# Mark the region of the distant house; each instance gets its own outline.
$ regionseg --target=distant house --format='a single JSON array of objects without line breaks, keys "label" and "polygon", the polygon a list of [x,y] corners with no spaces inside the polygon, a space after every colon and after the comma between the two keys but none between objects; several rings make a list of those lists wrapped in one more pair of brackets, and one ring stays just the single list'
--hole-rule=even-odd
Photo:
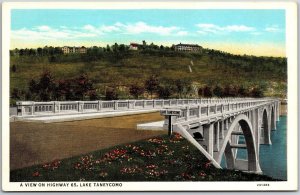
[{"label": "distant house", "polygon": [[175,51],[183,51],[192,52],[201,51],[202,49],[202,47],[196,44],[184,44],[180,43],[180,44],[175,45]]},{"label": "distant house", "polygon": [[138,50],[138,48],[139,44],[135,43],[130,43],[129,50]]},{"label": "distant house", "polygon": [[62,50],[64,54],[66,54],[70,53],[70,48],[66,46],[62,47]]},{"label": "distant house", "polygon": [[61,48],[64,54],[77,53],[82,53],[80,54],[87,53],[87,50],[84,46],[80,47],[74,47],[76,46],[71,47],[67,46],[65,46]]},{"label": "distant house", "polygon": [[87,53],[87,48],[83,46],[79,48],[79,53]]}]

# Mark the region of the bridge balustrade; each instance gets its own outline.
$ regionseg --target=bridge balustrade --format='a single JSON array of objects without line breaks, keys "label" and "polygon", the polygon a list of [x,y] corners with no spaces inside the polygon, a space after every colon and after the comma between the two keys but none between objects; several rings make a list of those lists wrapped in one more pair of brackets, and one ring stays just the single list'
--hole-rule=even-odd
[{"label": "bridge balustrade", "polygon": [[[202,102],[209,102],[209,103],[197,104],[195,104],[188,106],[179,106],[178,108],[182,111],[180,116],[175,117],[175,119],[174,123],[183,121],[187,121],[194,118],[198,118],[202,116],[209,117],[213,115],[222,114],[226,114],[230,113],[234,111],[247,111],[247,109],[249,109],[253,108],[258,105],[261,105],[265,103],[269,104],[271,100],[272,101],[277,101],[279,100],[271,99],[267,99],[264,98],[260,99],[246,99],[244,100],[238,99],[238,102],[227,103],[227,101],[223,102],[219,100],[221,102],[219,103],[213,103],[215,104],[210,103],[211,102],[215,102],[212,100],[202,100]],[[242,102],[242,101],[246,101],[247,102]]]},{"label": "bridge balustrade", "polygon": [[[198,105],[202,105],[201,112],[202,114],[206,113],[219,113],[222,111],[222,107],[226,111],[252,105],[257,101],[253,98],[202,98],[200,99],[172,99],[138,100],[123,100],[101,101],[61,101],[41,102],[25,101],[17,102],[18,114],[22,116],[31,115],[46,115],[62,113],[73,113],[96,112],[112,111],[121,110],[127,110],[150,109],[159,109],[169,107],[173,107],[191,105],[189,106]],[[207,108],[203,105],[205,105],[211,105]],[[193,116],[193,113],[189,114]]]}]

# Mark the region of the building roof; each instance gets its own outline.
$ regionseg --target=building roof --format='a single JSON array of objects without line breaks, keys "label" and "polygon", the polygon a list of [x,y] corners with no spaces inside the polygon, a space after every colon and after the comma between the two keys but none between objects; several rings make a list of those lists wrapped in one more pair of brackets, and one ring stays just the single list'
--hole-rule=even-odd
[{"label": "building roof", "polygon": [[186,46],[197,47],[201,47],[197,44],[183,44],[181,43],[174,46]]},{"label": "building roof", "polygon": [[130,46],[136,47],[140,45],[141,44],[135,43],[130,43]]}]

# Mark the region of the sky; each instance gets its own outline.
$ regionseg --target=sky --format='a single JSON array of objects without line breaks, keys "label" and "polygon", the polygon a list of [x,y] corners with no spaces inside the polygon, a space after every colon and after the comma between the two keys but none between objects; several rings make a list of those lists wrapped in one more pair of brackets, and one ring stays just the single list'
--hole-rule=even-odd
[{"label": "sky", "polygon": [[149,44],[152,42],[158,45],[169,45],[182,43],[195,44],[199,44],[205,48],[216,49],[236,54],[242,54],[262,56],[285,56],[285,11],[276,9],[238,10],[221,9],[217,10],[210,9],[194,10],[175,9],[169,10],[156,9],[116,10],[85,10],[47,9],[13,9],[11,15],[11,49],[18,48],[34,48],[47,46],[104,46],[115,43],[128,45],[132,42],[141,43],[143,39]]}]

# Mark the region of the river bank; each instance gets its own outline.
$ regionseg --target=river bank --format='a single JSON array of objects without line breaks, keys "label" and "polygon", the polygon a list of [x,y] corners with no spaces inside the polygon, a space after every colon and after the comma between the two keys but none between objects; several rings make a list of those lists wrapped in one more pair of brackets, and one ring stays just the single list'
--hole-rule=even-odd
[{"label": "river bank", "polygon": [[287,105],[288,107],[287,102],[281,102],[280,109],[280,116],[286,116],[287,114]]}]

